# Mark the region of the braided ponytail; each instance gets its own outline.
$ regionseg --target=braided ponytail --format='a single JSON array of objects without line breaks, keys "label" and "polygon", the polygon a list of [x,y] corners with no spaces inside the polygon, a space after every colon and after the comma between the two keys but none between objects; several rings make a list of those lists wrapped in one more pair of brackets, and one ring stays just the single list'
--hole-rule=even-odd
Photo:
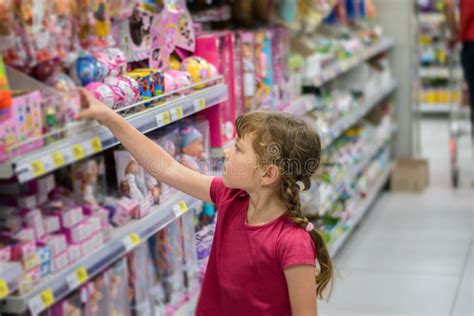
[{"label": "braided ponytail", "polygon": [[[284,201],[288,210],[288,215],[295,224],[306,230],[310,222],[304,215],[301,208],[300,191],[302,190],[297,180],[290,175],[284,175],[282,178],[282,182],[280,188],[280,194],[282,201]],[[319,271],[315,277],[317,288],[316,287],[317,295],[321,298],[323,298],[323,293],[332,280],[334,271],[331,257],[323,237],[319,232],[319,231],[313,228],[309,233],[315,245],[319,267]],[[309,185],[305,185],[305,188],[309,188]]]},{"label": "braided ponytail", "polygon": [[[274,165],[279,167],[281,178],[277,194],[279,199],[285,203],[289,218],[297,225],[303,229],[307,229],[309,222],[308,218],[304,216],[301,205],[300,192],[305,189],[309,189],[311,185],[311,177],[318,169],[321,153],[321,142],[318,134],[305,123],[302,119],[288,114],[262,111],[253,111],[239,117],[236,122],[237,134],[241,139],[244,135],[250,134],[254,135],[253,148],[258,158],[260,166]],[[319,265],[319,272],[315,277],[317,294],[321,299],[325,290],[332,280],[333,276],[333,264],[323,237],[314,227],[309,233],[315,245],[317,257],[316,258]]]}]

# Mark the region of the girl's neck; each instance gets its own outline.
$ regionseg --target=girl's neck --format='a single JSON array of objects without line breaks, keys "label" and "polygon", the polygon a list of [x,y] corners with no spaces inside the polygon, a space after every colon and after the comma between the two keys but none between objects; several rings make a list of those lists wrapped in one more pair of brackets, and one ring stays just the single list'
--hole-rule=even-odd
[{"label": "girl's neck", "polygon": [[264,191],[257,193],[249,193],[249,206],[247,212],[247,223],[250,225],[262,225],[268,223],[284,214],[286,211],[286,207],[283,202],[278,199],[273,192]]}]

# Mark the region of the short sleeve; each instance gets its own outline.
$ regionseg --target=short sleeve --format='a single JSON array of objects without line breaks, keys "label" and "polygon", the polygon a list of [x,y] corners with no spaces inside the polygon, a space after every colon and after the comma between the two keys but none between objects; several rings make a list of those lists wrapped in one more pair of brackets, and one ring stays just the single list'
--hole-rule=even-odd
[{"label": "short sleeve", "polygon": [[282,270],[283,270],[290,266],[299,264],[315,266],[316,264],[316,251],[314,243],[309,233],[298,227],[288,232],[282,236],[277,245],[277,256]]},{"label": "short sleeve", "polygon": [[224,193],[226,188],[221,177],[214,177],[211,183],[210,190],[210,196],[213,203],[217,205],[217,202],[220,200]]}]

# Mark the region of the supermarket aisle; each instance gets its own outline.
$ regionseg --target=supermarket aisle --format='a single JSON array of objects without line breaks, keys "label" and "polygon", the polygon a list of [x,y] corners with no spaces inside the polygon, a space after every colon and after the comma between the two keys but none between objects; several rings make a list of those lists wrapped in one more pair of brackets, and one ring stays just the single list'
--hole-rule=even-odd
[{"label": "supermarket aisle", "polygon": [[[461,189],[455,191],[451,189],[449,179],[449,158],[447,150],[447,129],[445,122],[429,120],[422,123],[422,140],[424,156],[430,159],[431,185],[422,195],[385,193],[380,198],[336,258],[338,273],[334,290],[330,303],[320,302],[320,315],[455,315],[464,316],[473,315],[474,289],[473,267],[474,246],[472,234],[474,230],[473,192],[470,176],[464,176]],[[470,159],[469,141],[465,138],[461,154],[462,160],[461,165],[464,172],[472,177],[472,165]]]}]

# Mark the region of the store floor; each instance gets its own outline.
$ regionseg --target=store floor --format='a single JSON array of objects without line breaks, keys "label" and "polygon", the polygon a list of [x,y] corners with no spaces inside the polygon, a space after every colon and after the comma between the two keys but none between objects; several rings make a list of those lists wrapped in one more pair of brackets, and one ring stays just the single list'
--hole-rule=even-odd
[{"label": "store floor", "polygon": [[336,257],[337,275],[333,292],[329,303],[319,301],[320,316],[352,315],[442,315],[469,316],[474,315],[474,245],[473,241],[474,223],[474,191],[472,184],[473,168],[469,137],[462,139],[460,156],[462,172],[462,187],[454,191],[450,185],[449,159],[447,143],[448,139],[447,121],[442,120],[425,119],[421,126],[423,156],[430,160],[430,187],[420,194],[383,193]]}]

